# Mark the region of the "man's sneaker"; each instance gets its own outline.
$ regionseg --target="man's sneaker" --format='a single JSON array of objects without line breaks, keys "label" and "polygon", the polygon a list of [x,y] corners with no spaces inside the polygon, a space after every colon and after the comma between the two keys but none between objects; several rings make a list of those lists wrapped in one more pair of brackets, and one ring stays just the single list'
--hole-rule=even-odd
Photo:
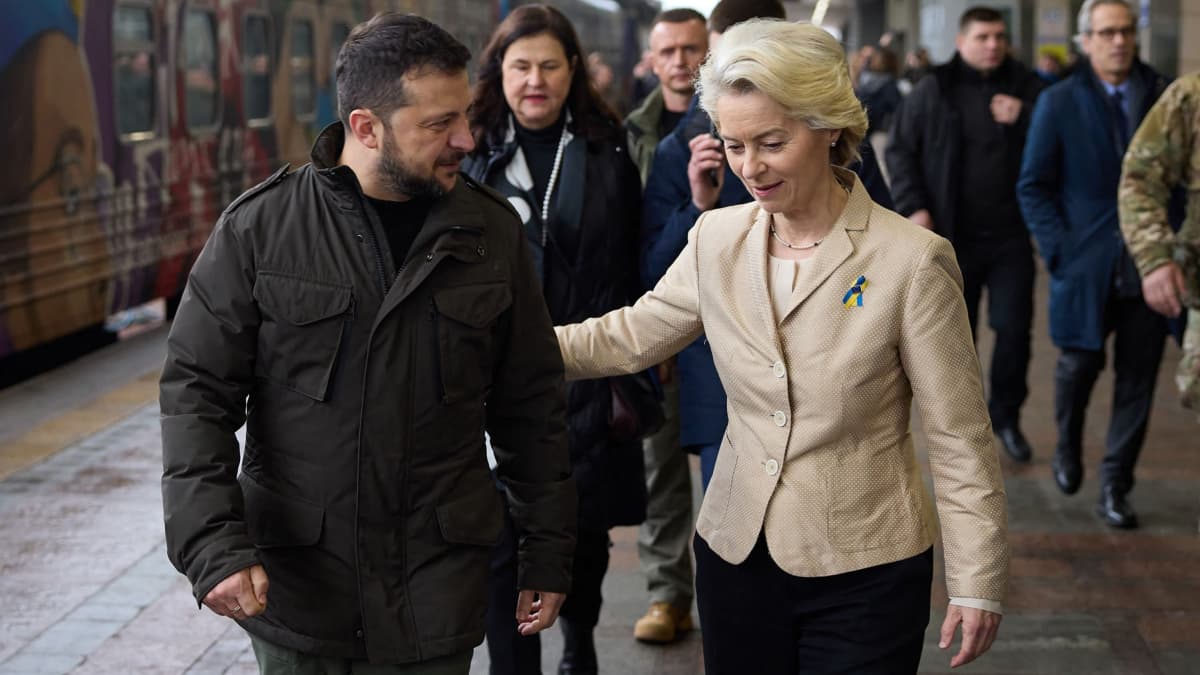
[{"label": "man's sneaker", "polygon": [[657,602],[651,604],[646,615],[637,621],[634,628],[634,636],[638,641],[661,644],[670,643],[676,641],[693,628],[690,611],[680,609],[666,602]]}]

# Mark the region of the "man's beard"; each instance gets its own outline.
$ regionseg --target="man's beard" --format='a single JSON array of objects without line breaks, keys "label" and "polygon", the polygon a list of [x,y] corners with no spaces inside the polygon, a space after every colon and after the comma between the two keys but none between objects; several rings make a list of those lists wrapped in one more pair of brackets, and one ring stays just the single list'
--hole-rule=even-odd
[{"label": "man's beard", "polygon": [[381,181],[395,193],[413,198],[427,198],[436,199],[442,197],[448,190],[433,176],[422,176],[409,169],[401,158],[392,140],[391,135],[385,128],[381,154],[377,168]]}]

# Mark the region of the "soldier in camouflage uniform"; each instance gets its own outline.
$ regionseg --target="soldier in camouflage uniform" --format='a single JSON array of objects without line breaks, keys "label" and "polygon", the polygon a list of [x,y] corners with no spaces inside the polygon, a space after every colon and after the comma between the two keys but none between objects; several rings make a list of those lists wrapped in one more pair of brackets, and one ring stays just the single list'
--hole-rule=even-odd
[{"label": "soldier in camouflage uniform", "polygon": [[[1122,232],[1143,279],[1143,296],[1152,309],[1168,317],[1178,317],[1184,306],[1191,310],[1183,340],[1183,355],[1176,378],[1185,407],[1200,412],[1200,73],[1193,73],[1174,82],[1148,113],[1132,141],[1124,160],[1119,196],[1119,209]],[[1167,219],[1169,193],[1175,186],[1187,190],[1186,217],[1179,232],[1172,231]]]}]

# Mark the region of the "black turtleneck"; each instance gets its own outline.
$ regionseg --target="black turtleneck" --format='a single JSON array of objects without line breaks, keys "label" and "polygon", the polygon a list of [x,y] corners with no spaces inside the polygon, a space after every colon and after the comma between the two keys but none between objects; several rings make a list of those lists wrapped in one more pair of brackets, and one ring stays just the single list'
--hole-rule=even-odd
[{"label": "black turtleneck", "polygon": [[565,122],[565,115],[560,115],[559,120],[546,128],[535,130],[526,128],[514,121],[516,141],[522,150],[529,168],[534,185],[534,194],[539,202],[536,207],[539,212],[552,169]]},{"label": "black turtleneck", "polygon": [[431,198],[414,198],[407,201],[392,201],[366,197],[380,219],[396,268],[402,266],[415,239],[425,221],[433,202]]},{"label": "black turtleneck", "polygon": [[988,240],[1027,235],[1020,216],[1016,192],[1021,160],[1021,144],[1012,142],[1013,129],[994,120],[990,107],[993,95],[1013,90],[1013,84],[1004,78],[1011,71],[1003,66],[986,74],[971,67],[959,58],[957,62],[953,92],[953,104],[960,114],[962,157],[957,209],[956,237],[969,240]]}]

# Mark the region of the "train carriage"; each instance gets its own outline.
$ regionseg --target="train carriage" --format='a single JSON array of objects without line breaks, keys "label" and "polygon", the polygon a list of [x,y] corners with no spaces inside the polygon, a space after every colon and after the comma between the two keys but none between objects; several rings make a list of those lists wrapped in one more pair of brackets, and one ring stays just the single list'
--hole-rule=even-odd
[{"label": "train carriage", "polygon": [[[336,53],[354,25],[381,9],[419,13],[446,27],[478,55],[496,22],[516,3],[501,0],[0,0],[5,22],[0,27],[0,128],[8,155],[0,167],[0,357],[11,357],[41,344],[100,326],[108,315],[156,298],[178,298],[190,268],[224,205],[284,163],[303,165],[316,132],[337,118],[333,74]],[[588,49],[601,52],[619,72],[631,71],[640,29],[654,11],[644,0],[552,0],[575,22]]]}]

